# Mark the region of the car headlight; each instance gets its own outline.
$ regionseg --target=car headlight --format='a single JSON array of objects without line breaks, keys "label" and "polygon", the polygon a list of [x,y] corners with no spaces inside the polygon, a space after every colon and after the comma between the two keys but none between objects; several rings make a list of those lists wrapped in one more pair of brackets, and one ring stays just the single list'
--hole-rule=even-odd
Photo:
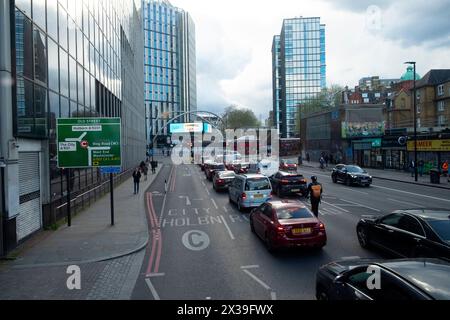
[{"label": "car headlight", "polygon": [[351,174],[351,178],[356,179],[357,177],[358,176],[352,175]]}]

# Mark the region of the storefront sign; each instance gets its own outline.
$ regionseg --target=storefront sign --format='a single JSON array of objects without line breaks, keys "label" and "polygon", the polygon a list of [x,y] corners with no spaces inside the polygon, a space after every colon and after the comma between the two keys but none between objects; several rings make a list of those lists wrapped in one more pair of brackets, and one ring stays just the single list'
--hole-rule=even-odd
[{"label": "storefront sign", "polygon": [[[418,151],[427,152],[425,151],[434,152],[450,152],[450,139],[446,139],[448,140],[418,140],[417,143],[417,149]],[[407,151],[412,152],[414,151],[414,141],[408,141]]]}]

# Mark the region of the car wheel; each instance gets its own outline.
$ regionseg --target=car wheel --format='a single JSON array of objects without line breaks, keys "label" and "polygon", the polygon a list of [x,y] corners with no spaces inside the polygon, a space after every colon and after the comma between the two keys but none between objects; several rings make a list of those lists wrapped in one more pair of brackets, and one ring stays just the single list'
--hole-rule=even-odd
[{"label": "car wheel", "polygon": [[241,201],[239,200],[238,199],[237,206],[238,209],[241,213],[243,210],[243,209],[241,205]]},{"label": "car wheel", "polygon": [[358,227],[357,232],[358,241],[359,241],[361,247],[364,248],[368,248],[370,244],[369,243],[369,239],[367,233],[367,231],[362,227]]},{"label": "car wheel", "polygon": [[316,299],[320,301],[327,301],[329,300],[328,296],[322,289],[318,289],[316,293]]},{"label": "car wheel", "polygon": [[351,186],[351,183],[349,178],[347,177],[345,181],[345,183],[347,186]]},{"label": "car wheel", "polygon": [[277,194],[281,199],[283,196],[283,195],[280,187],[278,187],[277,190]]},{"label": "car wheel", "polygon": [[273,245],[272,241],[268,236],[266,233],[265,238],[265,242],[267,250],[272,253],[275,251],[275,247]]},{"label": "car wheel", "polygon": [[254,219],[250,218],[250,225],[251,231],[252,233],[256,233],[255,230],[253,220]]}]

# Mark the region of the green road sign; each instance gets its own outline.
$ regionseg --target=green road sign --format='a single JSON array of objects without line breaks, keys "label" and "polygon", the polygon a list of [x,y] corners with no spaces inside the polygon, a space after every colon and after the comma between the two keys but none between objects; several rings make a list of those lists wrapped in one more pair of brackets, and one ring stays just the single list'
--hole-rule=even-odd
[{"label": "green road sign", "polygon": [[121,118],[61,118],[57,120],[57,132],[58,168],[79,168],[102,167],[121,167]]}]

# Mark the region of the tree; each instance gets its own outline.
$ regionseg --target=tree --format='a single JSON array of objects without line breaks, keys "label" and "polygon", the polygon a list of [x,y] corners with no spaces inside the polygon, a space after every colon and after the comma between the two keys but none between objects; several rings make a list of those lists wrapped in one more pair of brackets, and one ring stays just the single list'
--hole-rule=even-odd
[{"label": "tree", "polygon": [[300,111],[297,116],[297,129],[300,129],[301,118],[309,114],[322,111],[328,110],[337,107],[342,102],[342,98],[341,94],[344,90],[341,86],[337,85],[332,85],[328,88],[324,89],[315,97],[311,99],[300,105],[299,104]]},{"label": "tree", "polygon": [[252,110],[244,108],[239,108],[233,105],[226,108],[222,116],[224,123],[225,129],[251,128],[258,128],[261,124]]}]

